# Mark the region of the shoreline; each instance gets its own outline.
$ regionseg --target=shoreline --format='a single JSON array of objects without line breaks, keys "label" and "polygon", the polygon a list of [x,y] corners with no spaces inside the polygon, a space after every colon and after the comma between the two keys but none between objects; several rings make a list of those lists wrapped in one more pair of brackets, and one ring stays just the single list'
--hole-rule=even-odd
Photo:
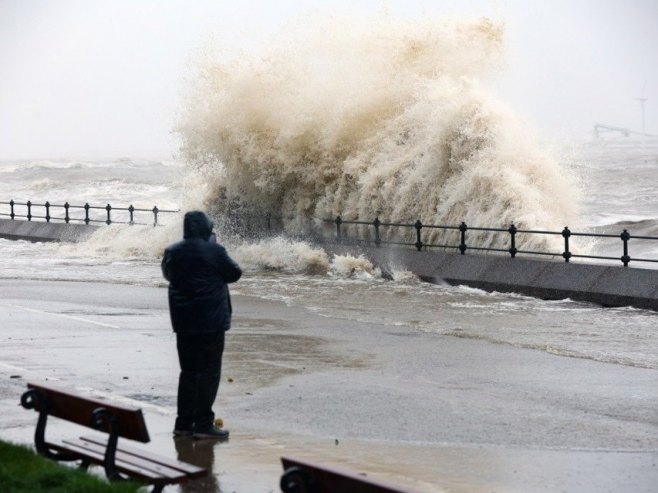
[{"label": "shoreline", "polygon": [[[165,289],[140,286],[71,282],[0,280],[4,295],[0,305],[3,344],[0,350],[0,410],[4,416],[0,437],[30,444],[37,416],[15,405],[27,380],[50,378],[51,383],[88,392],[92,390],[141,402],[153,440],[148,446],[173,456],[190,453],[212,465],[214,471],[204,491],[275,492],[281,472],[280,455],[297,455],[362,472],[425,492],[618,491],[649,492],[658,481],[658,419],[655,415],[658,394],[657,371],[550,355],[539,351],[415,331],[401,333],[377,324],[320,317],[303,308],[236,294],[234,324],[228,336],[217,410],[231,431],[231,440],[226,444],[177,443],[171,439],[177,372],[174,339],[169,326]],[[61,424],[52,422],[50,431],[58,434]],[[20,371],[22,379],[8,379]]]}]

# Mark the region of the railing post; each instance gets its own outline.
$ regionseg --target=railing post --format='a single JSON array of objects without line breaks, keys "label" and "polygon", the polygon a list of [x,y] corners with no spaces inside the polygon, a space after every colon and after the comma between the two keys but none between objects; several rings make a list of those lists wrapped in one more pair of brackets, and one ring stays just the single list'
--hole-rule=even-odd
[{"label": "railing post", "polygon": [[375,229],[375,243],[376,247],[380,247],[381,243],[380,233],[379,228],[381,224],[381,223],[377,216],[373,222],[373,225]]},{"label": "railing post", "polygon": [[45,218],[46,218],[46,222],[50,222],[50,218],[51,218],[49,211],[50,211],[50,205],[49,201],[46,201],[45,204],[46,213]]},{"label": "railing post", "polygon": [[266,213],[266,221],[268,233],[271,233],[271,215],[268,211],[268,213]]},{"label": "railing post", "polygon": [[134,207],[131,203],[128,209],[130,217],[129,224],[132,225],[134,224]]},{"label": "railing post", "polygon": [[87,224],[88,225],[90,221],[89,214],[90,205],[87,203],[86,202],[84,206],[85,212],[85,220],[84,218],[85,224]]},{"label": "railing post", "polygon": [[27,206],[27,217],[28,221],[31,221],[32,216],[31,211],[32,202],[28,200],[26,204]]},{"label": "railing post", "polygon": [[70,221],[69,210],[70,206],[68,202],[65,202],[64,206],[65,212],[65,223],[67,223],[67,225]]},{"label": "railing post", "polygon": [[621,233],[620,237],[623,242],[623,255],[621,258],[622,263],[623,261],[624,267],[627,267],[631,259],[629,255],[628,254],[628,240],[630,239],[630,235],[626,229],[624,229],[622,235]]},{"label": "railing post", "polygon": [[466,250],[467,250],[466,241],[466,232],[468,228],[465,222],[462,222],[459,227],[459,231],[461,232],[460,237],[460,242],[459,249],[461,254],[464,255]]},{"label": "railing post", "polygon": [[15,203],[13,199],[11,200],[10,201],[10,217],[13,221],[15,217],[14,207]]},{"label": "railing post", "polygon": [[569,238],[571,235],[569,228],[565,226],[565,227],[561,234],[564,238],[564,251],[562,255],[565,260],[566,263],[569,263],[569,259],[570,259],[572,255],[569,249]]},{"label": "railing post", "polygon": [[341,215],[337,216],[335,220],[336,226],[336,237],[338,242],[341,242],[341,228],[342,220],[340,216]]},{"label": "railing post", "polygon": [[156,205],[155,207],[154,205],[152,212],[153,210],[154,218],[154,223],[153,225],[154,227],[158,225],[158,214],[159,210]]},{"label": "railing post", "polygon": [[414,226],[416,230],[416,240],[415,245],[418,251],[422,251],[421,250],[423,246],[423,242],[421,240],[421,230],[423,226],[420,220],[417,220]]},{"label": "railing post", "polygon": [[515,243],[515,236],[517,232],[517,229],[513,223],[509,227],[508,231],[510,234],[511,238],[511,242],[509,252],[513,259],[518,251],[516,248]]},{"label": "railing post", "polygon": [[107,212],[107,216],[106,223],[108,225],[110,225],[112,221],[111,220],[111,212],[112,208],[110,204],[107,204],[105,208]]}]

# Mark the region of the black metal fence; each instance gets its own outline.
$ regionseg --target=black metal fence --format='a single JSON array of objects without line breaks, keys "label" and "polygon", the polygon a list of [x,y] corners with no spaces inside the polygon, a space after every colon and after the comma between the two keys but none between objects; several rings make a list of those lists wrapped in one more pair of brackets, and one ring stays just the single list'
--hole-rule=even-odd
[{"label": "black metal fence", "polygon": [[[469,226],[464,221],[457,225],[443,225],[423,224],[419,219],[414,223],[403,223],[383,222],[376,218],[372,221],[352,220],[345,220],[338,216],[334,219],[324,219],[320,222],[335,225],[335,239],[339,242],[375,244],[376,248],[385,245],[413,246],[419,251],[430,248],[457,249],[463,256],[468,250],[497,252],[508,254],[513,258],[520,254],[557,257],[561,256],[567,264],[572,258],[578,258],[619,261],[626,267],[631,262],[643,262],[658,263],[658,259],[631,257],[629,251],[629,242],[638,240],[658,242],[658,237],[637,235],[632,235],[626,228],[619,234],[573,232],[567,226],[561,231],[527,230],[517,228],[513,223],[507,228],[498,228]],[[9,206],[8,212],[0,212],[0,216],[18,219],[70,222],[140,225],[161,226],[159,214],[179,214],[179,210],[159,209],[156,205],[151,209],[137,208],[132,205],[127,207],[93,206],[87,203],[83,205],[59,204],[10,201],[0,202],[0,206]],[[621,255],[616,257],[611,256],[578,254],[573,252],[569,242],[571,237],[584,237],[616,239],[620,240]],[[233,225],[235,230],[243,233],[247,231],[253,236],[271,235],[283,231],[283,218],[269,214],[258,216],[258,222],[241,217],[238,226]],[[563,250],[558,252],[517,249],[517,238],[519,234],[558,236],[563,237]],[[480,246],[468,240],[468,231],[483,232],[506,235],[507,240],[503,239],[498,244],[507,242],[507,248]],[[455,231],[458,243],[436,243],[424,242],[424,232],[430,230]],[[395,241],[383,239],[382,228],[400,228],[414,231],[413,241]],[[365,229],[365,237],[351,236],[345,233],[345,225],[357,225]],[[390,234],[385,236],[399,237],[403,236]],[[148,218],[149,222],[138,222],[143,221]]]},{"label": "black metal fence", "polygon": [[151,209],[137,208],[132,205],[125,207],[114,207],[109,204],[102,206],[93,206],[88,203],[81,205],[72,205],[67,202],[63,204],[52,204],[47,201],[43,203],[36,203],[29,201],[19,203],[11,199],[8,203],[0,201],[0,205],[9,206],[8,212],[0,212],[0,216],[8,217],[12,219],[43,220],[47,222],[62,221],[66,223],[82,223],[86,224],[95,223],[139,225],[149,225],[156,226],[161,225],[159,214],[178,213],[178,210],[159,209],[156,205]]},{"label": "black metal fence", "polygon": [[[621,261],[626,268],[631,261],[638,262],[651,262],[658,263],[658,259],[638,258],[631,258],[629,251],[629,240],[641,240],[658,241],[658,237],[632,235],[625,229],[619,235],[609,234],[574,232],[567,227],[560,231],[525,230],[519,229],[513,224],[506,228],[494,228],[469,226],[464,222],[458,225],[437,225],[423,224],[419,219],[414,223],[391,223],[381,222],[377,217],[373,221],[345,220],[339,216],[334,219],[324,219],[324,223],[335,223],[336,233],[335,237],[338,242],[373,243],[378,247],[385,244],[408,246],[414,246],[419,251],[425,248],[434,248],[457,249],[463,256],[467,250],[502,252],[508,254],[513,258],[518,254],[522,254],[546,256],[561,256],[565,262],[569,262],[571,258],[582,258]],[[578,254],[572,252],[570,246],[570,237],[616,238],[621,241],[621,249],[622,255],[618,257]],[[517,234],[562,236],[564,246],[562,252],[553,252],[526,250],[517,249]],[[479,246],[467,242],[467,231],[489,232],[496,234],[502,234],[508,237],[508,248],[499,248]],[[459,243],[454,244],[423,243],[423,231],[432,229],[449,230],[458,232]],[[406,242],[402,241],[390,241],[382,239],[382,228],[406,228],[415,230],[415,241]],[[344,225],[360,225],[368,231],[370,238],[351,237],[345,234]]]}]

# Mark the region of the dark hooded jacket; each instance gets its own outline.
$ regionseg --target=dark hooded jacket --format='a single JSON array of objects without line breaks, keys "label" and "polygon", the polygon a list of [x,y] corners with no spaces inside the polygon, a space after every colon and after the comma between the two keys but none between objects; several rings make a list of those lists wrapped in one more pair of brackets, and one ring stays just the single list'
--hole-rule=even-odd
[{"label": "dark hooded jacket", "polygon": [[202,211],[192,211],[185,214],[184,221],[184,239],[168,247],[165,251],[162,263],[162,273],[169,282],[169,306],[173,330],[178,333],[224,331],[229,330],[232,310],[229,291],[227,284],[237,281],[241,276],[242,272],[238,264],[229,257],[224,247],[209,240],[213,226],[212,220]]}]

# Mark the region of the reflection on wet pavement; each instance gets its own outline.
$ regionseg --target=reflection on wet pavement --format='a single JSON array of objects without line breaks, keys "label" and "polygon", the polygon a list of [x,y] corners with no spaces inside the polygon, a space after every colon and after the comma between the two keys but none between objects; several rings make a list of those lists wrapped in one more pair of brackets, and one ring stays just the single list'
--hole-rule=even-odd
[{"label": "reflection on wet pavement", "polygon": [[222,443],[214,440],[196,440],[191,437],[179,437],[174,439],[174,442],[178,460],[196,465],[204,468],[208,471],[208,475],[202,478],[192,481],[185,482],[179,485],[181,493],[221,493],[218,477],[214,471],[215,455],[215,447]]}]

